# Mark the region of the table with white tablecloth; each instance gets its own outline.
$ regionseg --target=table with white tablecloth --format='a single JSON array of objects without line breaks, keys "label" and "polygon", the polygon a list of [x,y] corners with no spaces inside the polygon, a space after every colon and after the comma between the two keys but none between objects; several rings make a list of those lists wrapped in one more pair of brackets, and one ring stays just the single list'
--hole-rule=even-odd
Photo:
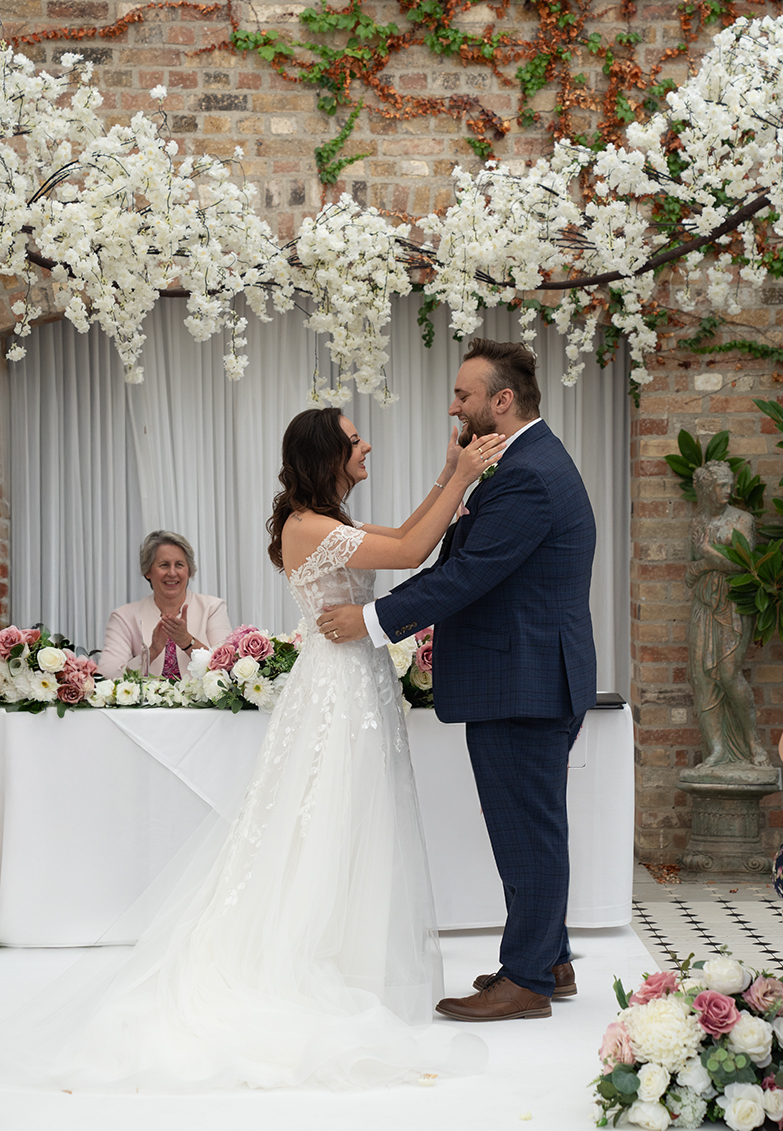
[{"label": "table with white tablecloth", "polygon": [[[60,719],[52,708],[35,715],[0,710],[0,818],[2,822],[2,855],[0,859],[0,944],[17,946],[74,946],[98,943],[117,918],[151,882],[222,799],[236,795],[236,784],[248,780],[269,719],[263,712],[149,708],[70,711]],[[572,876],[568,912],[569,925],[577,927],[616,926],[631,921],[633,814],[633,746],[630,708],[626,705],[613,710],[592,710],[571,753],[568,792]],[[432,876],[438,924],[441,930],[501,925],[505,918],[503,898],[468,759],[463,725],[442,725],[430,710],[413,710],[408,717],[411,750]]]}]

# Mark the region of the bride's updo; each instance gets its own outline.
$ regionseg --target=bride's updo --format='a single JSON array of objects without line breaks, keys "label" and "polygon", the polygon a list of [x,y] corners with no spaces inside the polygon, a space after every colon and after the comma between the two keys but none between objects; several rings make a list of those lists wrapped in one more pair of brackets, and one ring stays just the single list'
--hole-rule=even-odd
[{"label": "bride's updo", "polygon": [[296,511],[309,510],[351,525],[351,520],[343,505],[345,469],[353,451],[351,443],[341,424],[342,414],[337,407],[304,410],[290,422],[284,434],[282,444],[282,466],[278,477],[282,488],[273,500],[273,513],[265,525],[270,537],[268,553],[276,569],[283,570],[281,536],[283,527],[289,516]]}]

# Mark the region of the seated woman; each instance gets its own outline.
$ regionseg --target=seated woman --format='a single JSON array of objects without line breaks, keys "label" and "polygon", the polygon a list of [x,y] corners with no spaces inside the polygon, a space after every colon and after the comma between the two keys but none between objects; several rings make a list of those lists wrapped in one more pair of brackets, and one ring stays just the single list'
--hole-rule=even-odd
[{"label": "seated woman", "polygon": [[156,676],[179,678],[186,675],[192,649],[213,647],[223,642],[231,631],[225,600],[188,591],[188,581],[196,572],[193,549],[188,540],[174,532],[152,531],[145,539],[140,549],[140,571],[150,584],[153,594],[114,610],[108,620],[99,669],[105,678],[118,678],[129,669]]}]

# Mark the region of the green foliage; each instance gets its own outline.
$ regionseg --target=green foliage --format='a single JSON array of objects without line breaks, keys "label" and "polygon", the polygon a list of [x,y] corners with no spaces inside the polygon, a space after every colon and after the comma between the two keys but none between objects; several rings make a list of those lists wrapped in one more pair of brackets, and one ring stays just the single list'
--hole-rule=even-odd
[{"label": "green foliage", "polygon": [[626,1009],[629,1005],[629,998],[623,986],[622,981],[618,978],[614,978],[613,987],[620,1009]]},{"label": "green foliage", "polygon": [[294,48],[280,37],[276,32],[252,32],[242,29],[238,29],[231,35],[231,41],[237,49],[244,51],[255,50],[259,56],[269,62],[273,62],[276,55],[290,56],[294,54]]},{"label": "green foliage", "polygon": [[417,320],[417,324],[422,327],[422,339],[425,347],[429,348],[433,345],[435,332],[435,327],[430,316],[435,309],[440,305],[439,300],[434,296],[426,296],[419,308]]},{"label": "green foliage", "polygon": [[714,337],[716,332],[721,326],[725,324],[725,320],[722,316],[711,314],[702,318],[694,334],[689,339],[678,339],[676,344],[678,349],[696,350],[706,341]]},{"label": "green foliage", "polygon": [[341,171],[349,165],[366,157],[368,153],[363,153],[334,160],[337,154],[351,134],[362,107],[361,99],[349,116],[341,131],[330,141],[315,149],[316,163],[321,184],[334,184],[337,180]]},{"label": "green foliage", "polygon": [[536,55],[522,66],[517,69],[515,76],[520,85],[523,94],[526,100],[531,99],[538,91],[546,86],[548,82],[548,73],[552,63],[552,58],[550,54],[542,53]]},{"label": "green foliage", "polygon": [[485,139],[468,137],[466,140],[468,144],[473,150],[476,155],[483,160],[485,160],[492,155],[493,148],[491,142]]},{"label": "green foliage", "polygon": [[702,1063],[707,1070],[714,1084],[719,1091],[723,1092],[730,1083],[756,1083],[756,1075],[754,1066],[747,1055],[743,1053],[734,1053],[725,1047],[726,1037],[722,1039],[702,1051],[700,1058]]},{"label": "green foliage", "polygon": [[728,462],[735,476],[747,461],[738,457],[728,457],[729,431],[722,431],[717,433],[709,440],[706,451],[702,450],[701,442],[686,430],[682,428],[678,435],[678,445],[681,455],[667,455],[665,460],[669,466],[680,478],[680,487],[685,498],[692,502],[696,502],[696,495],[693,483],[693,472],[710,460],[719,460]]}]

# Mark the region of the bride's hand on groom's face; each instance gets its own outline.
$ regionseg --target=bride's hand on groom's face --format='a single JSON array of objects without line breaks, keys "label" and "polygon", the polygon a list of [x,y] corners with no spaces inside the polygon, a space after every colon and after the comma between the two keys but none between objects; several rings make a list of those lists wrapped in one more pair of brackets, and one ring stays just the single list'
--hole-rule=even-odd
[{"label": "bride's hand on groom's face", "polygon": [[345,643],[361,639],[368,635],[361,606],[348,604],[337,606],[324,606],[323,612],[318,618],[316,622],[320,632],[330,640],[336,643]]},{"label": "bride's hand on groom's face", "polygon": [[474,481],[490,466],[497,463],[502,456],[505,445],[505,435],[493,433],[482,437],[474,436],[470,443],[460,453],[457,466],[457,472],[469,483]]}]

